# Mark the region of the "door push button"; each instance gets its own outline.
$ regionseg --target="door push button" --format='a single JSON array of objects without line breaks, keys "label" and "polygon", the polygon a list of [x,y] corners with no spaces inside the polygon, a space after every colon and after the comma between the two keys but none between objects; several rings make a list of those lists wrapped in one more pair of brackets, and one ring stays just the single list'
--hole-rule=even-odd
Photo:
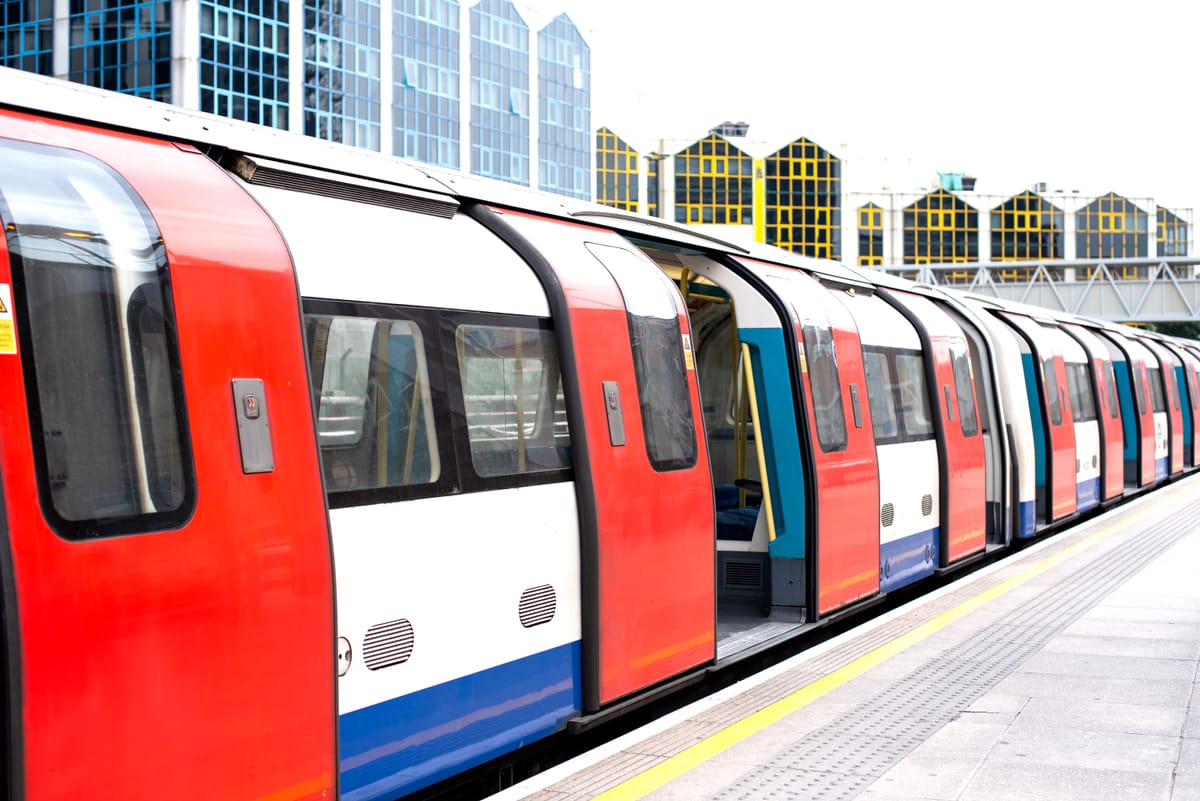
[{"label": "door push button", "polygon": [[604,381],[602,384],[611,445],[616,446],[622,446],[626,444],[618,381]]},{"label": "door push button", "polygon": [[232,383],[233,397],[243,472],[249,474],[273,472],[274,464],[264,386],[262,379],[234,379]]}]

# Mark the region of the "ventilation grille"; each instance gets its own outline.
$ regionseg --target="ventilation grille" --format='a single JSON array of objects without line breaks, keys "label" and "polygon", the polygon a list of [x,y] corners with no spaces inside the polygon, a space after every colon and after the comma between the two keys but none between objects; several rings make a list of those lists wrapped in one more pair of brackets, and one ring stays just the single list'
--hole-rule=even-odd
[{"label": "ventilation grille", "polygon": [[755,561],[747,561],[729,560],[724,563],[724,586],[733,587],[759,589],[763,588],[763,566],[761,562]]},{"label": "ventilation grille", "polygon": [[922,498],[921,505],[922,516],[930,516],[932,512],[932,498],[931,494],[925,494]]},{"label": "ventilation grille", "polygon": [[894,522],[894,505],[890,502],[886,502],[881,508],[880,517],[882,527],[890,527]]},{"label": "ventilation grille", "polygon": [[406,662],[411,656],[414,645],[414,629],[406,618],[373,625],[369,628],[364,639],[363,648],[363,662],[370,670],[377,670]]},{"label": "ventilation grille", "polygon": [[522,625],[527,628],[550,622],[555,617],[557,602],[556,591],[552,585],[547,584],[529,588],[523,591],[519,603],[519,617]]},{"label": "ventilation grille", "polygon": [[255,185],[305,193],[403,210],[445,218],[453,218],[458,206],[455,200],[390,184],[273,161],[256,157],[238,156],[231,161],[230,169],[247,182]]}]

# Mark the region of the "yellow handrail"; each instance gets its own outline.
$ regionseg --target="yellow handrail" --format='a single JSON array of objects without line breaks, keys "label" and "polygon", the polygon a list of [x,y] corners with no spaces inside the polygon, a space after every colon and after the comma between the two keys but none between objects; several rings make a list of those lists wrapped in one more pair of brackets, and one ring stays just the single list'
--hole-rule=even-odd
[{"label": "yellow handrail", "polygon": [[743,369],[745,377],[755,438],[755,444],[762,488],[762,500],[767,518],[769,540],[774,541],[776,535],[765,454],[757,403],[756,392],[752,369],[751,352],[748,344],[742,342]]}]

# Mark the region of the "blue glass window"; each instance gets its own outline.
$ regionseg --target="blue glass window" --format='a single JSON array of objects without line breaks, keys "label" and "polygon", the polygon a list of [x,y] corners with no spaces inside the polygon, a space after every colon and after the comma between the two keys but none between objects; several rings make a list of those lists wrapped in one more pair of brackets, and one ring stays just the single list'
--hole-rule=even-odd
[{"label": "blue glass window", "polygon": [[380,6],[377,0],[305,0],[304,29],[304,131],[307,135],[374,150],[380,147],[381,111],[380,88]]},{"label": "blue glass window", "polygon": [[53,0],[24,0],[20,2],[0,2],[0,34],[3,38],[3,45],[0,49],[0,65],[47,75],[53,75],[52,54]]},{"label": "blue glass window", "polygon": [[408,158],[453,169],[460,168],[460,42],[459,5],[457,0],[397,0],[394,13],[394,154]]},{"label": "blue glass window", "polygon": [[169,0],[71,0],[69,8],[70,43],[69,48],[69,78],[88,85],[167,102],[171,101],[171,17]]},{"label": "blue glass window", "polygon": [[539,95],[540,99],[539,140],[539,188],[580,199],[590,199],[591,172],[590,73],[590,49],[567,15],[561,14],[539,32]]},{"label": "blue glass window", "polygon": [[483,0],[471,10],[471,169],[472,173],[528,186],[530,170],[530,144],[529,107],[530,82],[528,29],[510,0]]},{"label": "blue glass window", "polygon": [[289,2],[284,0],[200,0],[200,110],[250,122],[284,129],[288,128],[288,24]]}]

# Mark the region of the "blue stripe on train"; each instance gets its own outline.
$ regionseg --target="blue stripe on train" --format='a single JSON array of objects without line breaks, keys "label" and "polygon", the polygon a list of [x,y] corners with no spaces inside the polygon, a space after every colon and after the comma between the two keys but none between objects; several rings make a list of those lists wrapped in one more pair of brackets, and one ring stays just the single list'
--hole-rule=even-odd
[{"label": "blue stripe on train", "polygon": [[1081,512],[1086,510],[1099,504],[1100,500],[1100,479],[1097,477],[1090,479],[1086,479],[1077,483],[1077,511]]},{"label": "blue stripe on train", "polygon": [[932,574],[937,564],[937,554],[938,528],[935,528],[888,542],[880,542],[880,562],[881,566],[880,585],[881,592],[892,591]]},{"label": "blue stripe on train", "polygon": [[1155,481],[1163,481],[1168,475],[1168,457],[1164,456],[1155,460]]},{"label": "blue stripe on train", "polygon": [[1017,538],[1028,538],[1036,535],[1035,508],[1035,501],[1020,501],[1018,510],[1019,518],[1019,529],[1017,533]]},{"label": "blue stripe on train", "polygon": [[581,708],[580,672],[581,668],[580,645],[578,641],[340,716],[341,776],[341,798],[351,801],[390,799],[416,790],[557,731]]}]

